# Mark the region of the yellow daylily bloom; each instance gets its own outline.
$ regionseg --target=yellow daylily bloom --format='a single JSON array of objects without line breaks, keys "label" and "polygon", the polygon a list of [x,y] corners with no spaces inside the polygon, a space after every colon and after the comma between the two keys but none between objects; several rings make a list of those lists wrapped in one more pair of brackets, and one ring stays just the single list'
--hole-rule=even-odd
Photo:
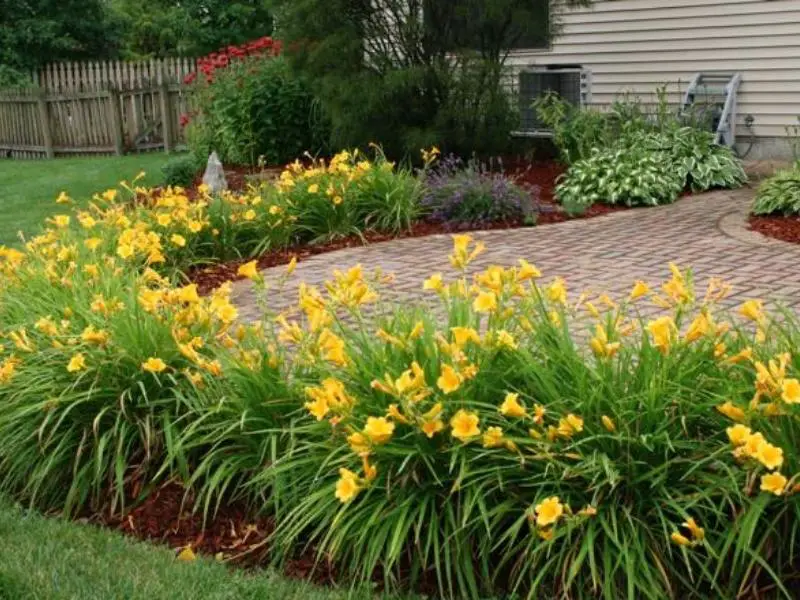
[{"label": "yellow daylily bloom", "polygon": [[476,312],[491,312],[497,309],[498,304],[497,301],[497,295],[491,291],[481,291],[476,297],[473,303],[473,307]]},{"label": "yellow daylily bloom", "polygon": [[508,417],[522,418],[526,415],[525,407],[519,401],[519,393],[507,393],[503,402],[498,409],[501,414]]},{"label": "yellow daylily bloom", "polygon": [[546,527],[554,524],[564,515],[564,507],[558,496],[552,496],[544,500],[535,506],[534,510],[536,515],[536,524],[540,527]]},{"label": "yellow daylily bloom", "polygon": [[739,309],[739,314],[748,319],[754,322],[759,323],[763,321],[765,317],[763,310],[763,300],[748,300],[741,305]]},{"label": "yellow daylily bloom", "polygon": [[449,365],[446,364],[442,366],[440,377],[437,380],[437,386],[446,394],[453,393],[460,388],[462,381],[462,377]]},{"label": "yellow daylily bloom", "polygon": [[349,503],[357,496],[361,489],[358,480],[358,476],[350,470],[342,468],[339,472],[340,477],[335,486],[335,497],[343,503]]},{"label": "yellow daylily bloom", "polygon": [[726,433],[731,444],[737,447],[745,444],[752,434],[752,430],[748,427],[742,424],[737,424],[726,429]]},{"label": "yellow daylily bloom", "polygon": [[760,490],[766,492],[779,496],[785,492],[788,481],[785,476],[777,472],[771,473],[762,475],[760,485]]},{"label": "yellow daylily bloom", "polygon": [[629,295],[629,300],[635,300],[650,293],[650,289],[648,285],[643,281],[637,280],[634,285]]},{"label": "yellow daylily bloom", "polygon": [[257,260],[252,260],[239,266],[237,270],[237,274],[252,280],[255,280],[259,278],[259,273],[257,264]]},{"label": "yellow daylily bloom", "polygon": [[738,422],[741,422],[745,420],[746,416],[743,410],[735,405],[730,401],[727,401],[721,405],[718,405],[716,408],[719,412],[731,419]]},{"label": "yellow daylily bloom", "polygon": [[363,432],[374,444],[383,444],[389,441],[393,434],[396,425],[384,417],[368,417]]},{"label": "yellow daylily bloom", "polygon": [[159,373],[164,371],[167,367],[166,363],[162,359],[155,357],[150,357],[145,361],[141,364],[141,368],[146,371],[153,373]]},{"label": "yellow daylily bloom", "polygon": [[86,361],[85,356],[81,353],[77,353],[72,356],[67,365],[66,370],[71,373],[78,372],[86,369]]},{"label": "yellow daylily bloom", "polygon": [[475,413],[461,409],[453,416],[450,422],[450,426],[452,430],[452,436],[460,441],[465,443],[480,435],[479,422],[479,416]]}]

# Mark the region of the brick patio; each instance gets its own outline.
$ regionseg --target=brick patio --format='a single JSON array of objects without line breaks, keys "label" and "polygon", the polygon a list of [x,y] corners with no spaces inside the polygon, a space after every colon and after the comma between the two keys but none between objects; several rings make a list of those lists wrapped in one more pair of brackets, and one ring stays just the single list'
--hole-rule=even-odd
[{"label": "brick patio", "polygon": [[[712,276],[722,277],[734,286],[734,292],[727,300],[728,305],[736,305],[749,298],[770,298],[800,312],[800,246],[766,238],[746,229],[746,215],[754,193],[750,188],[731,191],[717,191],[683,199],[672,205],[619,212],[596,218],[530,228],[473,233],[487,244],[487,250],[473,265],[476,271],[492,264],[513,265],[521,257],[540,267],[546,281],[558,275],[565,278],[571,294],[589,289],[614,295],[626,294],[635,279],[657,283],[669,276],[668,264],[671,260],[683,267],[693,267],[700,291]],[[423,296],[421,281],[435,271],[451,272],[447,257],[452,245],[449,235],[398,240],[318,255],[301,262],[290,282],[281,293],[270,296],[270,309],[277,310],[296,300],[298,283],[321,284],[334,268],[347,268],[360,262],[367,270],[379,266],[396,276],[396,282],[384,293],[399,301],[412,301]],[[241,280],[234,285],[234,296],[242,318],[252,320],[260,316],[250,282]],[[263,271],[269,282],[284,272],[283,266]]]}]

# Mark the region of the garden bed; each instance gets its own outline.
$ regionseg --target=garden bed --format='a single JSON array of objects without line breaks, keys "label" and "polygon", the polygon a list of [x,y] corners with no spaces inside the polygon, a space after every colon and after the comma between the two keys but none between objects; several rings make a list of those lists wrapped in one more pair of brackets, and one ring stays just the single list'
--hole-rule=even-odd
[{"label": "garden bed", "polygon": [[800,217],[794,216],[756,216],[754,215],[749,217],[749,225],[750,229],[768,237],[791,243],[800,244]]},{"label": "garden bed", "polygon": [[[526,224],[522,218],[481,224],[479,226],[423,220],[396,234],[367,231],[361,236],[354,235],[325,243],[310,245],[305,244],[266,252],[255,260],[260,270],[287,264],[295,257],[299,262],[305,258],[342,249],[397,239],[412,238],[480,230],[510,229],[531,226]],[[574,219],[583,219],[601,216],[631,208],[623,205],[592,204],[582,215],[571,216],[565,213],[555,197],[555,187],[557,179],[565,170],[563,165],[556,161],[527,162],[518,158],[505,161],[504,175],[512,179],[530,192],[536,208],[536,225],[554,224]],[[187,277],[193,283],[197,284],[200,293],[207,293],[225,282],[243,278],[236,273],[240,265],[248,261],[243,259],[224,262],[210,266],[202,266],[189,270]],[[243,191],[252,180],[276,178],[280,172],[260,170],[248,167],[226,167],[225,173],[229,188],[234,191]],[[199,175],[187,193],[192,198],[197,196],[197,188],[203,181]]]}]

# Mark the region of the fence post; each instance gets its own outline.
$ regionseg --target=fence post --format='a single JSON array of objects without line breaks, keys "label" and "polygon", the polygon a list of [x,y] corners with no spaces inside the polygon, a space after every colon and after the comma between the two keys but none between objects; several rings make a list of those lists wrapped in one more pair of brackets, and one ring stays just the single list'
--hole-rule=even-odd
[{"label": "fence post", "polygon": [[167,80],[162,78],[159,88],[160,104],[162,120],[162,131],[164,143],[164,151],[169,154],[172,150],[173,132],[171,114],[171,109],[169,97],[169,88]]},{"label": "fence post", "polygon": [[40,90],[37,99],[40,127],[41,127],[46,156],[49,160],[55,157],[54,148],[50,123],[48,108],[44,90]]},{"label": "fence post", "polygon": [[112,85],[109,89],[108,95],[111,105],[111,122],[115,151],[116,155],[121,156],[125,154],[124,142],[123,125],[120,102],[120,97],[119,92],[116,87]]}]

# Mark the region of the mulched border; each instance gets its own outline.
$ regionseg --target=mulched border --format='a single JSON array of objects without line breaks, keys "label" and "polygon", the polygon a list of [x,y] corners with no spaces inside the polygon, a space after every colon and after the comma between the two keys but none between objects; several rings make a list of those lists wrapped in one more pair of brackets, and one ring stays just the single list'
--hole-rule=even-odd
[{"label": "mulched border", "polygon": [[771,215],[767,216],[749,216],[749,229],[768,237],[791,243],[800,244],[800,217],[796,216],[784,216]]},{"label": "mulched border", "polygon": [[[423,237],[432,235],[476,231],[509,229],[527,226],[521,219],[490,223],[454,225],[450,223],[423,221],[416,223],[408,230],[395,234],[389,234],[371,231],[364,232],[363,236],[351,236],[323,244],[301,245],[270,251],[256,259],[259,270],[287,264],[295,257],[299,262],[305,258],[342,249],[399,239]],[[592,218],[623,210],[629,211],[630,207],[595,204],[580,216],[570,216],[563,212],[555,197],[554,190],[556,181],[566,168],[555,161],[527,162],[517,159],[505,162],[504,173],[531,191],[535,205],[538,209],[536,226],[563,222],[574,219]],[[242,279],[237,273],[238,267],[248,260],[234,260],[190,270],[186,274],[189,281],[196,284],[200,293],[206,294],[226,282]],[[245,188],[249,177],[258,177],[262,172],[249,168],[226,168],[225,173],[230,189],[241,190]],[[200,182],[199,176],[187,193],[193,197]]]}]

